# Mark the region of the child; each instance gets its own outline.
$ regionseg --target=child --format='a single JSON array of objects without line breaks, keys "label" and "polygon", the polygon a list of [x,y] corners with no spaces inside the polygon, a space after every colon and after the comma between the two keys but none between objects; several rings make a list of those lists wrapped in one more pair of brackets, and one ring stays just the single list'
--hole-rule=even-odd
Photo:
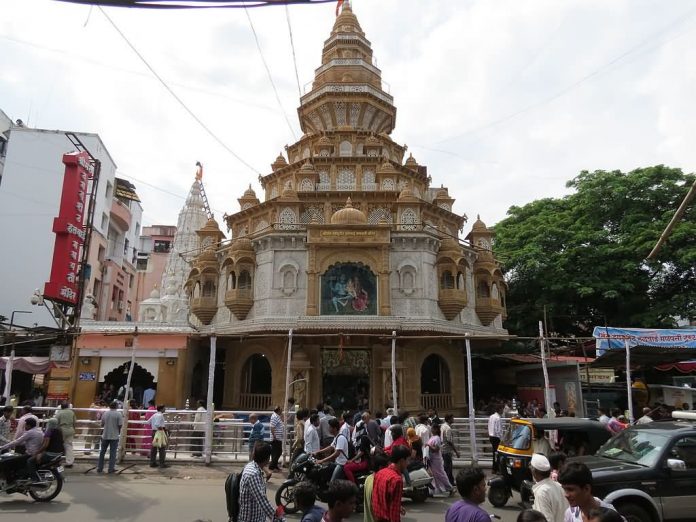
[{"label": "child", "polygon": [[550,454],[548,457],[549,462],[551,466],[551,479],[558,482],[558,475],[559,471],[565,464],[567,458],[566,454],[561,452],[559,452]]},{"label": "child", "polygon": [[304,481],[297,484],[294,489],[294,495],[296,507],[302,512],[301,522],[320,522],[325,514],[325,510],[319,506],[315,506],[316,496],[316,490],[313,484],[308,481]]}]

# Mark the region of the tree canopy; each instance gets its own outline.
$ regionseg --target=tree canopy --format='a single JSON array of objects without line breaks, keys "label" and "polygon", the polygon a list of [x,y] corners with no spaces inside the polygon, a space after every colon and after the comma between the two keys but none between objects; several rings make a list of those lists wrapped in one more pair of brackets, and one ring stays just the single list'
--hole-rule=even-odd
[{"label": "tree canopy", "polygon": [[654,260],[645,260],[694,181],[694,174],[685,174],[679,169],[655,166],[624,173],[619,171],[584,171],[566,184],[574,192],[562,198],[549,198],[510,208],[505,219],[495,226],[496,238],[494,249],[505,270],[509,288],[507,294],[508,314],[507,327],[512,334],[535,336],[546,305],[549,330],[564,335],[589,335],[594,325],[634,327],[672,327],[678,317],[696,318],[696,207],[692,203]]}]

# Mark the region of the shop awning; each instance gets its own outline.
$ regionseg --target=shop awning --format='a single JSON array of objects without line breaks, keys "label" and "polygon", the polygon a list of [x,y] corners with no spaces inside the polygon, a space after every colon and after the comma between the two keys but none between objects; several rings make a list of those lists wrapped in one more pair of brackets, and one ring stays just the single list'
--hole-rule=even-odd
[{"label": "shop awning", "polygon": [[[50,366],[49,357],[14,357],[13,370],[31,374],[43,374],[48,373]],[[0,369],[5,369],[9,361],[9,357],[0,357]]]},{"label": "shop awning", "polygon": [[690,361],[673,363],[663,364],[655,367],[658,371],[676,371],[680,373],[687,374],[696,372],[696,361],[692,360]]},{"label": "shop awning", "polygon": [[696,328],[678,329],[654,329],[603,327],[595,327],[593,335],[596,339],[597,352],[599,356],[592,365],[596,367],[625,367],[626,355],[626,344],[630,350],[631,366],[650,366],[655,367],[666,363],[673,364],[693,360],[696,353]]}]

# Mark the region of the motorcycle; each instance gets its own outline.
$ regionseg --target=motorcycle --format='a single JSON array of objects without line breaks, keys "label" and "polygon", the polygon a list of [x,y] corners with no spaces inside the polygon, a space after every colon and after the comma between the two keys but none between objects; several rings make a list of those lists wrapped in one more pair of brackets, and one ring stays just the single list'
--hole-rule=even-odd
[{"label": "motorcycle", "polygon": [[39,478],[30,478],[24,479],[20,478],[20,472],[24,469],[26,460],[24,455],[7,453],[0,455],[0,493],[8,494],[20,493],[29,496],[38,502],[50,502],[61,492],[63,485],[63,479],[62,474],[64,469],[61,463],[63,455],[59,453],[40,465],[37,471]]},{"label": "motorcycle", "polygon": [[[277,506],[282,506],[287,514],[297,513],[299,510],[295,503],[294,492],[294,487],[300,482],[305,480],[313,483],[317,491],[317,498],[323,502],[328,502],[328,494],[329,486],[335,465],[334,463],[318,465],[317,460],[314,456],[307,454],[301,454],[291,465],[292,478],[286,479],[276,493],[275,500]],[[364,486],[365,478],[372,472],[366,471],[357,474],[355,476],[359,492],[359,498],[363,498],[364,492]],[[359,512],[362,508],[362,503],[358,502],[356,509]]]},{"label": "motorcycle", "polygon": [[[276,493],[275,499],[276,505],[284,507],[287,514],[297,513],[298,509],[294,502],[294,486],[304,480],[309,480],[316,486],[318,499],[327,503],[328,488],[333,471],[333,464],[317,465],[314,457],[303,453],[291,465],[292,478],[285,480]],[[421,462],[410,464],[408,471],[410,484],[404,483],[403,496],[408,498],[417,503],[425,502],[430,495],[430,487],[433,480]],[[362,499],[364,495],[364,480],[373,472],[368,470],[355,475],[359,491],[359,498]],[[363,503],[359,500],[356,509],[359,513],[363,508]]]}]

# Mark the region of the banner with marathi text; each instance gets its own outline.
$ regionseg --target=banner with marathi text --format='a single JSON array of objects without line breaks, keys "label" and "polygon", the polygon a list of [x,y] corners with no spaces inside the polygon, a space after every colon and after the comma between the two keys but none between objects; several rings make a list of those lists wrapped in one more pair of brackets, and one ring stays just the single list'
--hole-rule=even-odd
[{"label": "banner with marathi text", "polygon": [[593,336],[596,340],[597,356],[601,355],[607,350],[625,349],[625,344],[627,340],[630,347],[643,346],[662,348],[689,348],[696,349],[696,328],[680,329],[653,329],[631,328],[601,327],[594,327]]}]

